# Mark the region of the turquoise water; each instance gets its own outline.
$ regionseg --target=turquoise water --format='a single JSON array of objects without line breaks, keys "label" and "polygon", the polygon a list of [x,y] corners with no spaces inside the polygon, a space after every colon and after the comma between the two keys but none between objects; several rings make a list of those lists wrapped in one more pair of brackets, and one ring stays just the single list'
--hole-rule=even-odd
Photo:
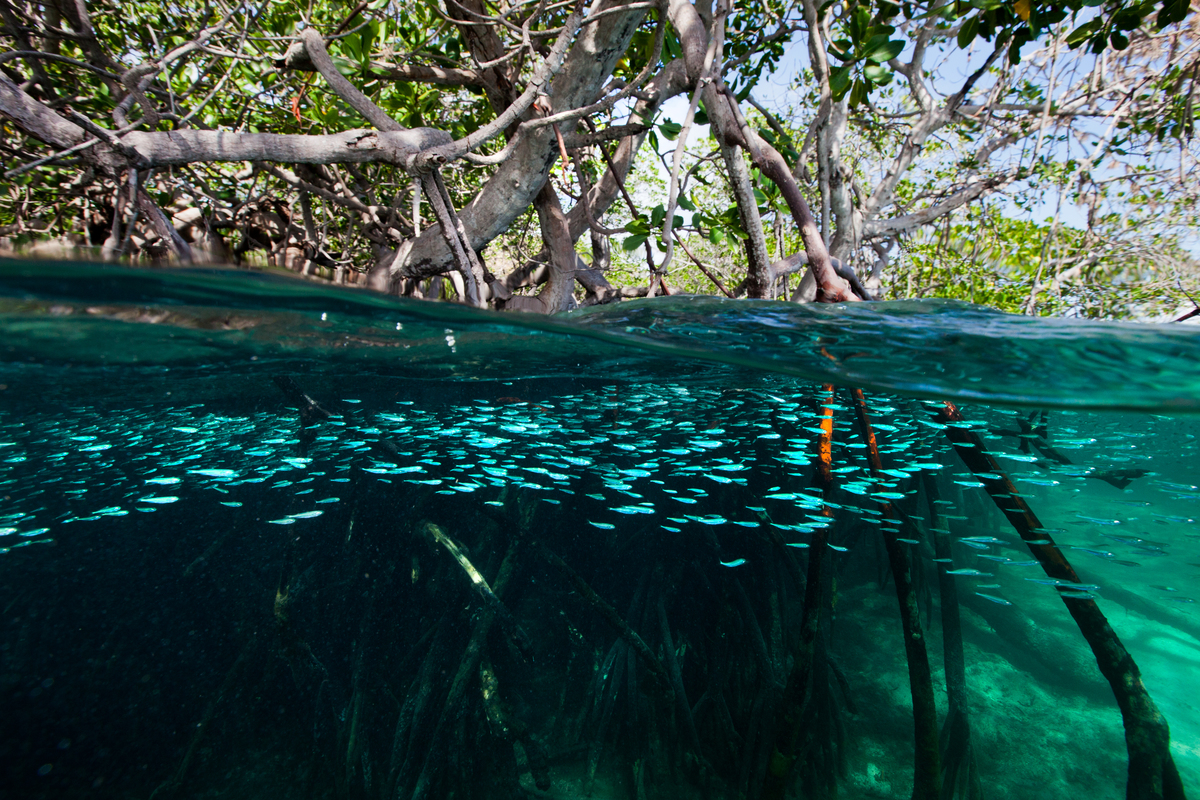
[{"label": "turquoise water", "polygon": [[[547,319],[408,302],[274,276],[228,271],[135,271],[96,265],[1,261],[0,275],[0,798],[33,797],[762,797],[790,733],[797,733],[785,781],[788,797],[911,798],[916,764],[913,687],[892,564],[908,563],[939,729],[965,709],[938,749],[947,782],[978,783],[985,798],[1121,798],[1129,776],[1122,715],[1071,608],[1099,608],[1170,728],[1169,751],[1186,790],[1200,788],[1200,462],[1200,339],[1192,327],[1114,325],[1011,317],[960,304],[932,302],[814,307],[687,298],[628,303]],[[998,508],[1022,498],[1041,524],[1023,537]],[[873,471],[852,388],[861,388],[882,463]],[[1079,580],[1052,579],[1039,562],[1058,552]],[[832,419],[828,483],[822,476],[822,421]],[[962,635],[946,634],[947,609],[958,608]],[[972,448],[995,458],[985,470],[968,464]],[[944,401],[953,400],[965,421],[946,419]]]}]

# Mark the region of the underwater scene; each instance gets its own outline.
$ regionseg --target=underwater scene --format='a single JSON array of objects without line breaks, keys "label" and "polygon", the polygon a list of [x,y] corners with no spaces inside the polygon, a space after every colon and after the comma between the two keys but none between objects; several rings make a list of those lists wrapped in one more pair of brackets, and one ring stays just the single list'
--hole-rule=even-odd
[{"label": "underwater scene", "polygon": [[1179,798],[1200,793],[1200,340],[1196,328],[1013,317],[949,301],[812,306],[685,297],[621,303],[545,318],[402,300],[272,275],[220,270],[138,270],[91,264],[0,262],[0,798],[360,798],[372,800],[554,798]]}]

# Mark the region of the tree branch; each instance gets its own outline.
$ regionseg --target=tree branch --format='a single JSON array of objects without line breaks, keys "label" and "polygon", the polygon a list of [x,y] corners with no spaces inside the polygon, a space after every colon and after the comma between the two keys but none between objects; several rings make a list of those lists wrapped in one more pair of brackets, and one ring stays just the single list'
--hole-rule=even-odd
[{"label": "tree branch", "polygon": [[338,72],[324,45],[323,37],[311,26],[300,33],[300,41],[311,61],[336,94],[379,130],[392,132],[405,130],[402,126],[392,118]]},{"label": "tree branch", "polygon": [[[461,87],[485,87],[486,83],[482,73],[475,69],[443,67],[415,64],[395,64],[378,61],[370,61],[366,73],[371,79],[424,83],[435,85]],[[318,71],[304,47],[294,46],[287,50],[283,56],[274,62],[277,69],[304,72]]]}]

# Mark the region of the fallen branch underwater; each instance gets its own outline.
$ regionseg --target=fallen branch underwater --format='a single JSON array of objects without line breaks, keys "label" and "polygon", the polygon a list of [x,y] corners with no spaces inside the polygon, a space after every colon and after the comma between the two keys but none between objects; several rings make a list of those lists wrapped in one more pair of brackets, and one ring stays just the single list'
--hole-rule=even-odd
[{"label": "fallen branch underwater", "polygon": [[528,659],[532,659],[533,649],[532,640],[492,590],[483,576],[474,566],[456,543],[436,524],[426,521],[418,526],[418,530],[433,542],[444,547],[456,561],[470,580],[474,589],[501,622],[502,626],[511,637],[523,655]]}]

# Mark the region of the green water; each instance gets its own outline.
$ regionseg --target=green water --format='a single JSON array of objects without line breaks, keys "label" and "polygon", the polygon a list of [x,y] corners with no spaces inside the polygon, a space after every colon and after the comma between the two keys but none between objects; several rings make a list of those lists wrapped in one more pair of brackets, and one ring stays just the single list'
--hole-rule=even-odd
[{"label": "green water", "polygon": [[[759,798],[785,730],[800,732],[787,797],[911,798],[914,779],[914,701],[888,544],[908,561],[940,728],[949,713],[946,663],[962,653],[969,738],[957,727],[942,741],[941,760],[974,771],[984,798],[1117,798],[1125,796],[1128,758],[1120,709],[1070,608],[1095,603],[1134,662],[1170,730],[1169,751],[1187,792],[1200,792],[1200,460],[1200,339],[1194,328],[1016,318],[945,302],[812,307],[685,298],[628,303],[547,319],[407,302],[273,276],[217,271],[133,271],[104,266],[0,261],[0,797]],[[1031,547],[997,507],[1018,494],[1038,517]],[[1036,555],[1065,555],[1084,588],[1054,586]],[[950,442],[961,431],[996,459],[989,471],[972,470]],[[873,473],[851,388],[861,388],[883,464]],[[829,486],[821,479],[820,427],[828,409],[833,423]],[[789,689],[798,663],[812,665],[791,718]],[[944,612],[959,608],[962,637],[943,635]],[[944,400],[954,401],[966,422],[946,422]]]}]

